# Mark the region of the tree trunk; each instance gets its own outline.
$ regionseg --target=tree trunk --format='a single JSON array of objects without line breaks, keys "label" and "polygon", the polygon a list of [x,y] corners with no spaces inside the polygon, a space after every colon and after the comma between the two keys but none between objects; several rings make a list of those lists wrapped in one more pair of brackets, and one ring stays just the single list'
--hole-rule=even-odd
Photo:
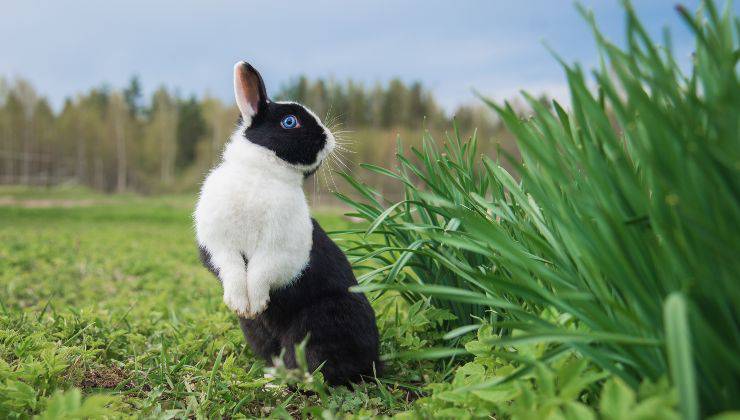
[{"label": "tree trunk", "polygon": [[32,151],[31,139],[32,123],[27,123],[24,128],[23,132],[22,141],[23,141],[22,152],[21,184],[28,185],[30,182],[30,171]]},{"label": "tree trunk", "polygon": [[215,117],[211,125],[213,129],[212,138],[211,151],[210,162],[211,166],[217,162],[220,142],[221,140],[221,127],[219,123],[219,120],[221,116],[218,109],[213,112]]},{"label": "tree trunk", "polygon": [[117,174],[116,189],[117,192],[122,192],[126,190],[127,184],[127,165],[126,142],[123,124],[121,120],[121,116],[117,115],[114,123],[116,127],[114,127],[116,139]]},{"label": "tree trunk", "polygon": [[75,174],[76,179],[79,184],[85,184],[86,178],[85,174],[86,170],[86,147],[83,134],[80,127],[81,123],[78,118],[77,125],[77,131],[76,146],[77,158]]},{"label": "tree trunk", "polygon": [[95,160],[94,173],[94,184],[96,188],[100,191],[105,191],[104,165],[102,158],[96,156]]},{"label": "tree trunk", "polygon": [[167,110],[162,122],[160,139],[161,139],[162,150],[161,159],[161,181],[163,185],[170,185],[174,177],[174,170],[176,150],[176,142],[177,116],[173,113],[177,110]]},{"label": "tree trunk", "polygon": [[11,124],[9,117],[4,131],[5,137],[4,147],[5,159],[5,176],[3,177],[3,181],[8,184],[13,184],[14,180],[14,161],[13,134]]},{"label": "tree trunk", "polygon": [[164,185],[168,185],[170,180],[169,167],[169,144],[167,134],[163,133],[164,134],[161,138],[161,174],[161,183]]}]

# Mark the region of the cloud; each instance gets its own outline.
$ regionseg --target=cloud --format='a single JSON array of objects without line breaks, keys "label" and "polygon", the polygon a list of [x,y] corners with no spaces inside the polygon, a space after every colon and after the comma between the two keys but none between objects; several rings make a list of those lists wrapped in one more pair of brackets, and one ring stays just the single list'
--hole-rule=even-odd
[{"label": "cloud", "polygon": [[[147,94],[162,84],[179,88],[183,94],[210,92],[220,98],[231,101],[231,66],[239,59],[250,59],[258,65],[272,90],[298,74],[320,77],[350,78],[367,84],[399,77],[406,81],[420,80],[435,93],[448,111],[463,102],[474,101],[473,88],[487,95],[506,97],[523,89],[561,95],[562,72],[542,44],[542,39],[567,59],[589,63],[594,58],[593,37],[569,0],[534,0],[523,2],[472,0],[451,5],[441,0],[395,2],[388,0],[346,2],[335,0],[284,3],[235,0],[194,1],[182,0],[112,2],[45,2],[43,8],[32,0],[5,4],[0,19],[0,39],[6,40],[0,67],[0,76],[26,76],[58,106],[64,97],[105,82],[122,87],[134,73],[140,75]],[[623,24],[622,13],[616,1],[584,0],[594,10],[608,37],[619,38]],[[677,19],[670,19],[673,0],[657,0],[634,5],[645,15],[648,28],[655,34],[665,22],[676,23]],[[685,28],[673,37],[680,46],[688,43]]]}]

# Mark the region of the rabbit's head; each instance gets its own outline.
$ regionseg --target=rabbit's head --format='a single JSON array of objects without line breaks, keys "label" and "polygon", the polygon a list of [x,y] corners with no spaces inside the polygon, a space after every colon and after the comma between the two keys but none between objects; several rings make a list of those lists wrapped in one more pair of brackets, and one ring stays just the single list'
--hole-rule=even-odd
[{"label": "rabbit's head", "polygon": [[292,102],[275,102],[269,100],[262,77],[256,69],[246,62],[238,62],[234,68],[234,86],[236,101],[241,114],[242,122],[240,126],[242,136],[248,141],[271,151],[277,157],[305,175],[315,172],[324,160],[332,151],[336,143],[335,138],[316,115],[305,106]]}]

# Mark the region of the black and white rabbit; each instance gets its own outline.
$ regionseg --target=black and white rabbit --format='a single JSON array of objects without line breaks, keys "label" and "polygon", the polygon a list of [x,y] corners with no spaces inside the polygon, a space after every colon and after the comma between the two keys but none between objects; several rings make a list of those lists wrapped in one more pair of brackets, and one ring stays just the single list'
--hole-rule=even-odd
[{"label": "black and white rabbit", "polygon": [[294,347],[309,335],[306,351],[307,362],[312,370],[324,363],[322,371],[329,384],[344,384],[379,370],[379,339],[373,311],[365,295],[349,292],[349,288],[357,283],[346,256],[310,216],[302,186],[304,178],[316,171],[335,146],[334,136],[309,109],[297,103],[269,101],[261,75],[247,62],[239,62],[234,67],[234,84],[236,101],[241,114],[240,123],[224,149],[222,162],[205,178],[194,215],[197,239],[203,264],[222,281],[225,304],[237,313],[245,337],[255,353],[269,361],[285,349],[285,362],[288,367],[296,367]]}]

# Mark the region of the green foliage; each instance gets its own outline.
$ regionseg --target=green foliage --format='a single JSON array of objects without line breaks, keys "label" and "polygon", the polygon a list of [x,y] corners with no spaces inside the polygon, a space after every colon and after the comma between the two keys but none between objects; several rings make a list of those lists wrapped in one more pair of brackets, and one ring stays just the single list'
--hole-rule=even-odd
[{"label": "green foliage", "polygon": [[[465,347],[476,358],[458,368],[450,382],[427,385],[430,395],[417,400],[414,405],[414,412],[405,413],[410,416],[439,417],[482,418],[494,413],[498,416],[515,419],[563,419],[594,419],[598,418],[613,419],[637,418],[652,419],[675,419],[680,418],[675,411],[676,400],[665,380],[658,384],[644,383],[637,393],[616,378],[609,378],[601,389],[598,385],[609,375],[573,352],[566,352],[555,355],[548,355],[548,346],[544,344],[531,344],[502,349],[489,343],[496,335],[491,325],[487,324],[479,328],[476,339],[466,342]],[[528,366],[513,378],[512,376],[520,366]],[[549,357],[548,363],[538,362],[544,357]]]},{"label": "green foliage", "polygon": [[88,397],[83,400],[82,395],[79,389],[74,388],[66,392],[57,392],[48,399],[45,410],[40,415],[35,417],[37,420],[53,420],[67,418],[97,418],[114,417],[118,413],[108,407],[115,398],[104,395],[95,395]]},{"label": "green foliage", "polygon": [[395,171],[367,165],[368,170],[384,174],[406,189],[403,201],[388,202],[378,192],[351,179],[359,200],[340,195],[369,226],[349,249],[358,268],[367,270],[361,291],[395,291],[411,301],[427,295],[457,316],[450,337],[469,331],[482,321],[490,323],[497,336],[490,342],[502,348],[533,343],[548,344],[548,354],[571,352],[615,376],[635,392],[643,381],[659,381],[668,374],[680,394],[682,417],[689,418],[739,407],[740,369],[734,352],[740,344],[737,306],[740,239],[735,230],[740,217],[739,135],[740,89],[737,76],[738,26],[730,4],[721,14],[707,1],[704,16],[695,18],[679,10],[697,38],[692,73],[684,77],[668,43],[657,48],[627,3],[627,47],[623,50],[603,38],[588,13],[583,13],[593,27],[603,64],[594,74],[596,88],[592,90],[581,68],[564,64],[572,99],[569,111],[554,101],[551,108],[526,95],[533,116],[523,120],[511,106],[489,103],[517,139],[523,161],[515,163],[520,182],[489,157],[478,160],[476,137],[466,142],[456,132],[440,147],[427,135],[421,149],[400,150]]},{"label": "green foliage", "polygon": [[194,96],[189,99],[182,101],[178,104],[177,130],[177,157],[176,162],[178,167],[185,167],[193,164],[196,157],[196,148],[198,143],[203,140],[207,132],[207,123],[204,118],[201,106],[198,100]]},{"label": "green foliage", "polygon": [[[279,365],[266,373],[265,363],[251,354],[234,316],[221,303],[221,290],[216,280],[200,265],[192,235],[191,213],[195,197],[170,196],[153,199],[132,195],[104,196],[80,189],[41,190],[17,187],[2,188],[0,196],[13,206],[0,206],[0,347],[0,418],[29,418],[35,415],[61,418],[135,415],[139,417],[250,417],[341,416],[348,413],[363,416],[389,415],[408,410],[426,381],[442,381],[452,365],[445,362],[388,360],[385,374],[350,389],[324,387],[320,372],[290,371]],[[441,345],[442,334],[436,327],[451,315],[422,301],[410,306],[388,294],[374,303],[383,340],[383,353],[398,354]],[[331,230],[347,229],[351,224],[329,210],[316,215],[325,228]]]}]

